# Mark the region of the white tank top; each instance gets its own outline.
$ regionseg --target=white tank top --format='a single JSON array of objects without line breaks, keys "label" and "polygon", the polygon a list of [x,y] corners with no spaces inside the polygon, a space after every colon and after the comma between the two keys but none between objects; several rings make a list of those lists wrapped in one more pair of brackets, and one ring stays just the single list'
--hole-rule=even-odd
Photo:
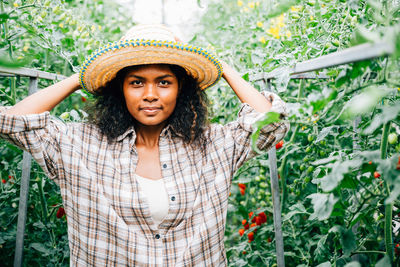
[{"label": "white tank top", "polygon": [[168,213],[169,206],[168,195],[164,185],[164,180],[162,179],[154,180],[147,178],[142,177],[136,174],[137,181],[138,181],[141,187],[143,192],[146,196],[148,201],[148,207],[149,205],[151,215],[157,227]]}]

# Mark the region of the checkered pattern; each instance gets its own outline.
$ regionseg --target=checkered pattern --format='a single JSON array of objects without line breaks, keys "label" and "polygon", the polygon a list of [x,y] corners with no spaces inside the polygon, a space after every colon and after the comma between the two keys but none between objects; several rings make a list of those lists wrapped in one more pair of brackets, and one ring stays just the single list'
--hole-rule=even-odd
[{"label": "checkered pattern", "polygon": [[[29,115],[4,115],[5,107],[0,107],[0,137],[31,153],[49,177],[59,184],[67,216],[71,266],[226,266],[227,262],[224,245],[224,236],[228,198],[233,175],[244,161],[255,155],[251,150],[250,139],[252,131],[252,124],[264,115],[255,111],[247,104],[243,104],[237,120],[225,125],[211,124],[206,132],[210,140],[205,157],[199,149],[184,144],[180,138],[175,135],[171,127],[167,127],[162,131],[159,142],[160,161],[162,173],[169,199],[169,211],[163,222],[157,228],[152,219],[146,199],[134,175],[138,159],[135,143],[136,134],[132,127],[114,141],[108,141],[96,126],[85,123],[64,123],[58,119],[50,116],[49,112]],[[269,124],[263,128],[257,143],[258,148],[266,150],[283,138],[290,126],[284,122]],[[275,94],[263,93],[273,101],[272,111],[285,113],[285,104]]]}]

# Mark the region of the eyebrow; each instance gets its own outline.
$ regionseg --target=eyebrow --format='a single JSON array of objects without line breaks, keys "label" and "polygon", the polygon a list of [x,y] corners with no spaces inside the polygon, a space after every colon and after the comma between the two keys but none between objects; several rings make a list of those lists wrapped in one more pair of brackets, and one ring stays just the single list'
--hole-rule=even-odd
[{"label": "eyebrow", "polygon": [[[135,78],[144,80],[146,78],[137,75],[131,74],[126,77],[128,78]],[[155,78],[157,79],[162,79],[170,77],[174,78],[172,77],[175,77],[169,74],[168,74],[161,76]]]}]

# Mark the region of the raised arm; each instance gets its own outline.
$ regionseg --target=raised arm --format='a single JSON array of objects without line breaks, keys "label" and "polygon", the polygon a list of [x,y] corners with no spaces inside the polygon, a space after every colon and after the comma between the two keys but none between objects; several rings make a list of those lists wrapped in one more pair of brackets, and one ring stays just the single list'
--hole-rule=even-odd
[{"label": "raised arm", "polygon": [[227,81],[230,86],[234,91],[239,98],[242,103],[247,103],[257,111],[263,113],[269,111],[272,105],[265,97],[252,86],[241,77],[239,73],[227,64],[225,62],[221,61],[223,68],[224,72],[222,77]]},{"label": "raised arm", "polygon": [[39,91],[27,97],[21,101],[16,104],[5,112],[5,114],[16,115],[39,114],[51,110],[58,104],[72,93],[80,88],[78,74],[75,74],[57,83]]}]

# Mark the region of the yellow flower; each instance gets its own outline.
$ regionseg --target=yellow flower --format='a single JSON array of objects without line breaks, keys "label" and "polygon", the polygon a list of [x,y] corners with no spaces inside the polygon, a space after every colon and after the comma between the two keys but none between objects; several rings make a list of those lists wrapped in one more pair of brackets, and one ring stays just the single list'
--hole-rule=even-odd
[{"label": "yellow flower", "polygon": [[95,32],[96,28],[95,25],[92,25],[91,27],[91,31],[94,32]]},{"label": "yellow flower", "polygon": [[24,58],[23,56],[18,56],[17,59],[20,60]]},{"label": "yellow flower", "polygon": [[290,31],[287,31],[286,34],[286,35],[289,39],[292,35]]},{"label": "yellow flower", "polygon": [[279,28],[281,28],[285,26],[284,19],[284,14],[281,14],[275,21],[275,22]]},{"label": "yellow flower", "polygon": [[24,46],[23,49],[24,52],[27,52],[29,50],[29,46]]},{"label": "yellow flower", "polygon": [[321,8],[322,6],[323,8],[327,6],[325,4],[321,4]]},{"label": "yellow flower", "polygon": [[17,3],[13,3],[13,6],[17,8],[18,6],[19,8],[19,4]]},{"label": "yellow flower", "polygon": [[260,37],[259,40],[263,45],[264,43],[265,45],[266,41],[264,37]]},{"label": "yellow flower", "polygon": [[268,29],[267,32],[268,33],[270,33],[274,38],[278,39],[280,38],[279,31],[281,30],[277,27],[272,27]]},{"label": "yellow flower", "polygon": [[64,24],[63,23],[59,23],[59,25],[57,25],[61,28],[64,28]]},{"label": "yellow flower", "polygon": [[304,131],[306,129],[305,125],[304,127],[303,125],[301,129]]},{"label": "yellow flower", "polygon": [[255,7],[255,3],[254,2],[250,2],[249,1],[248,6],[253,9]]},{"label": "yellow flower", "polygon": [[239,0],[237,1],[237,5],[240,7],[243,6],[243,1]]},{"label": "yellow flower", "polygon": [[296,6],[292,6],[291,9],[292,12],[296,12],[300,11],[301,8],[300,8]]},{"label": "yellow flower", "polygon": [[314,17],[312,16],[310,16],[310,20],[313,21],[314,19]]},{"label": "yellow flower", "polygon": [[400,91],[400,87],[398,87],[397,90]]},{"label": "yellow flower", "polygon": [[258,0],[256,3],[255,3],[258,8],[260,4],[260,3]]},{"label": "yellow flower", "polygon": [[100,25],[98,25],[98,29],[101,30],[102,28],[102,26]]},{"label": "yellow flower", "polygon": [[245,12],[249,12],[249,10],[246,6],[243,10]]},{"label": "yellow flower", "polygon": [[256,25],[258,26],[256,27],[262,28],[263,27],[263,23],[260,21],[258,21]]}]

